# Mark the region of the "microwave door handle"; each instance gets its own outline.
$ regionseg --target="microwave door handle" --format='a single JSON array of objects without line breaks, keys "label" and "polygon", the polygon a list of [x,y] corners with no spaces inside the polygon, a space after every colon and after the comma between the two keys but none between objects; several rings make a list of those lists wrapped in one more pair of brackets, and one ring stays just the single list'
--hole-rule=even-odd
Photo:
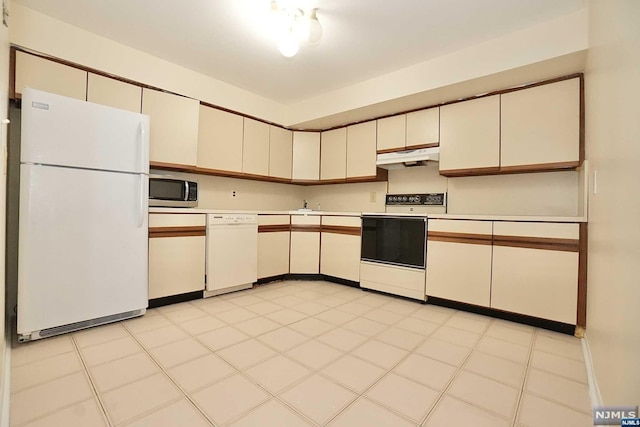
[{"label": "microwave door handle", "polygon": [[186,181],[183,183],[185,184],[185,188],[184,201],[188,201],[189,199],[189,183],[190,182]]}]

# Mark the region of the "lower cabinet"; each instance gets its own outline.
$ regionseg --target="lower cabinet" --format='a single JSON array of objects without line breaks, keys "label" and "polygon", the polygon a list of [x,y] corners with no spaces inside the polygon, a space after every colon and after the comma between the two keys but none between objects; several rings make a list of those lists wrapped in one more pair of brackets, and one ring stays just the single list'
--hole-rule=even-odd
[{"label": "lower cabinet", "polygon": [[291,274],[319,274],[320,245],[320,216],[292,215],[291,220],[291,227],[290,260],[289,269]]},{"label": "lower cabinet", "polygon": [[197,291],[202,291],[205,287],[205,253],[206,241],[205,214],[149,214],[149,299],[153,299]]},{"label": "lower cabinet", "polygon": [[494,229],[493,270],[491,307],[499,309],[570,324],[577,324],[577,307],[579,256],[578,248],[579,224],[523,223],[495,222]]},{"label": "lower cabinet", "polygon": [[492,222],[488,221],[448,220],[428,220],[426,291],[427,295],[486,307],[490,307],[491,291],[492,231]]},{"label": "lower cabinet", "polygon": [[323,216],[322,221],[321,247],[320,260],[320,273],[331,276],[356,282],[360,282],[360,262],[361,240],[361,217]]},{"label": "lower cabinet", "polygon": [[290,215],[258,215],[258,279],[260,279],[282,275],[289,273],[290,222]]}]

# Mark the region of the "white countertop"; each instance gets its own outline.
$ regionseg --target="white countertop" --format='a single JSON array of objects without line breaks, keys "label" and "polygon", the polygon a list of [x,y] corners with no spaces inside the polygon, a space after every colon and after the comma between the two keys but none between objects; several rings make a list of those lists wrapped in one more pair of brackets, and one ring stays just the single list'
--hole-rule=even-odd
[{"label": "white countertop", "polygon": [[587,222],[586,218],[582,217],[561,216],[513,215],[486,215],[464,214],[406,213],[362,212],[311,211],[300,211],[296,210],[286,211],[237,210],[228,210],[197,208],[174,208],[153,207],[149,208],[149,213],[176,213],[207,214],[233,214],[237,213],[248,214],[278,215],[343,216],[380,215],[418,217],[425,217],[433,219],[460,219],[473,220],[496,221],[546,222],[552,222],[575,223]]}]

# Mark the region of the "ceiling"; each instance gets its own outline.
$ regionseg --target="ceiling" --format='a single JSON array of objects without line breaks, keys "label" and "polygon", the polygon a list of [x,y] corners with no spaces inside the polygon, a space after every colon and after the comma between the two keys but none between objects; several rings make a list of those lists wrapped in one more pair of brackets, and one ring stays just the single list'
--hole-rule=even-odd
[{"label": "ceiling", "polygon": [[280,55],[264,24],[269,14],[271,0],[84,0],[12,0],[15,2],[65,22],[284,104],[290,104],[375,77],[585,8],[587,0],[289,0],[279,1],[305,9],[318,8],[318,17],[325,33],[317,45],[302,46],[296,58],[286,59]]}]

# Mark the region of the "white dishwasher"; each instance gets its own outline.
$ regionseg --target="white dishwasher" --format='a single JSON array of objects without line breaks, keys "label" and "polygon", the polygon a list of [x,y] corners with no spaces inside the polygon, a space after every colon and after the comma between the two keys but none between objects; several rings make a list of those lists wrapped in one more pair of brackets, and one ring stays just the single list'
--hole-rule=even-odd
[{"label": "white dishwasher", "polygon": [[207,243],[206,252],[206,288],[204,292],[204,297],[208,297],[239,290],[251,288],[257,280],[257,256],[258,224],[257,215],[245,214],[208,214],[206,236]]}]

